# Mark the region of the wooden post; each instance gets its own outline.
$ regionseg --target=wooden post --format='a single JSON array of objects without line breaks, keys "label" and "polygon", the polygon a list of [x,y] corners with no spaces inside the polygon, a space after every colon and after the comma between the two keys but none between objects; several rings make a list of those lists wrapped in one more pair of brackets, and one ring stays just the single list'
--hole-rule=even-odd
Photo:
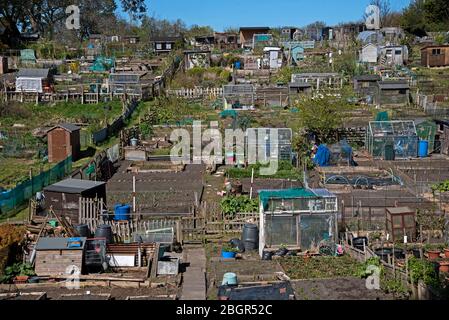
[{"label": "wooden post", "polygon": [[133,212],[135,215],[136,211],[136,177],[137,176],[133,175],[133,191],[132,195],[133,201]]}]

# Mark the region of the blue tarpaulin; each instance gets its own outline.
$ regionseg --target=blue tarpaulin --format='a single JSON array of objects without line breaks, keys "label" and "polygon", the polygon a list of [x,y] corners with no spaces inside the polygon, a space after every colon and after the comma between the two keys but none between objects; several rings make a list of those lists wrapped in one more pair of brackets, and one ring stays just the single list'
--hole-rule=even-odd
[{"label": "blue tarpaulin", "polygon": [[330,165],[331,152],[330,151],[327,147],[326,145],[320,145],[318,149],[314,159],[313,158],[313,162],[317,165],[321,167],[325,167]]}]

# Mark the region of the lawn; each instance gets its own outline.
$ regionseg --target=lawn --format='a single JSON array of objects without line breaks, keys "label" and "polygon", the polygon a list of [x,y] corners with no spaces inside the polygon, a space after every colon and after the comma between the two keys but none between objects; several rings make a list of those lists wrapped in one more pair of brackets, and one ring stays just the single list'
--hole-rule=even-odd
[{"label": "lawn", "polygon": [[71,123],[85,123],[92,127],[96,127],[103,123],[105,119],[110,122],[122,113],[122,105],[120,101],[113,101],[113,102],[94,104],[84,104],[67,102],[59,103],[52,105],[44,105],[9,103],[10,104],[0,106],[0,113],[1,117],[0,124],[0,128],[8,128],[15,124],[22,124],[31,129],[46,125],[50,126],[61,121]]},{"label": "lawn", "polygon": [[31,160],[12,158],[0,158],[0,166],[1,170],[0,179],[0,191],[3,187],[3,189],[7,190],[15,187],[18,183],[28,180],[31,168],[33,175],[37,175],[41,169],[44,171],[49,169],[52,165],[47,163],[45,164],[38,160]]}]

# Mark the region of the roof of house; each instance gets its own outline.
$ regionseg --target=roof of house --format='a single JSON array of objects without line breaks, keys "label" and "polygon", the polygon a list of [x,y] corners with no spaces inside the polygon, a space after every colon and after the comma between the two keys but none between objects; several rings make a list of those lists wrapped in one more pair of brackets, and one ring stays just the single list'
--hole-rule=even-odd
[{"label": "roof of house", "polygon": [[387,89],[385,90],[406,89],[410,89],[409,85],[407,82],[399,81],[379,81],[378,84],[380,89],[383,90]]},{"label": "roof of house", "polygon": [[449,45],[445,45],[447,44],[443,45],[428,45],[422,48],[421,50],[431,49],[436,48],[449,48]]},{"label": "roof of house", "polygon": [[382,78],[378,75],[359,75],[354,77],[354,80],[361,81],[380,81],[381,79]]},{"label": "roof of house", "polygon": [[410,213],[414,213],[416,211],[414,210],[413,210],[409,207],[391,207],[386,209],[389,213],[394,214]]},{"label": "roof of house", "polygon": [[31,68],[25,68],[23,69],[19,69],[17,76],[17,77],[30,78],[47,78],[49,75],[49,69]]},{"label": "roof of house", "polygon": [[77,131],[79,131],[81,128],[75,125],[69,123],[65,123],[63,124],[59,124],[48,130],[47,129],[47,133],[57,128],[61,128],[71,133]]},{"label": "roof of house", "polygon": [[67,179],[44,188],[44,191],[53,192],[60,192],[72,194],[76,194],[93,189],[97,187],[102,186],[106,184],[105,182],[97,182],[88,180],[72,179]]},{"label": "roof of house", "polygon": [[75,239],[79,239],[81,243],[80,242],[81,246],[75,246],[71,247],[70,244],[74,239],[71,242],[71,238],[51,238],[45,237],[47,238],[40,238],[36,245],[35,249],[39,251],[52,250],[82,250],[84,249],[87,238],[83,237],[77,238]]},{"label": "roof of house", "polygon": [[239,31],[252,31],[265,30],[267,31],[271,29],[268,27],[240,27]]},{"label": "roof of house", "polygon": [[149,40],[152,42],[175,42],[183,40],[183,37],[179,36],[163,36],[159,37],[153,37]]}]

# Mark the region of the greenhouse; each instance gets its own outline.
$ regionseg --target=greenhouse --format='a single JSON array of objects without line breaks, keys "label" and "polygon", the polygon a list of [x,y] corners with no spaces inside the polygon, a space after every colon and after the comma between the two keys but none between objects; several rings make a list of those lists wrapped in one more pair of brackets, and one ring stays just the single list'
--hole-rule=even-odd
[{"label": "greenhouse", "polygon": [[376,159],[390,160],[416,158],[418,153],[418,145],[419,139],[414,121],[376,121],[374,122],[370,122],[367,132],[366,141],[366,146],[370,154]]},{"label": "greenhouse", "polygon": [[255,90],[253,85],[241,84],[243,85],[224,85],[223,87],[224,109],[227,110],[231,109],[250,110],[254,109],[255,99]]},{"label": "greenhouse", "polygon": [[259,192],[260,202],[260,239],[259,244],[260,254],[262,254],[264,248],[278,248],[282,246],[295,247],[300,247],[303,251],[318,248],[321,244],[334,241],[336,234],[336,227],[338,207],[336,196],[325,189],[289,189],[285,190],[267,190]]}]

